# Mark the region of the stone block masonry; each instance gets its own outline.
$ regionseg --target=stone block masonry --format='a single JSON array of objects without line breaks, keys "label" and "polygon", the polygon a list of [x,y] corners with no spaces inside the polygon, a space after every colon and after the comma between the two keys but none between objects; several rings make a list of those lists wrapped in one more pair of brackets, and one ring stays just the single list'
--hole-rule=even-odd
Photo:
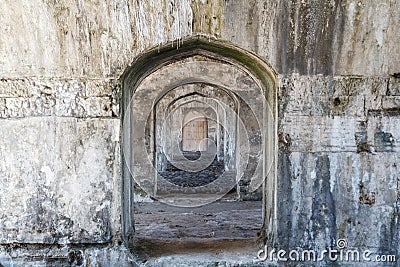
[{"label": "stone block masonry", "polygon": [[[188,36],[202,36],[235,45],[255,54],[277,72],[277,99],[278,117],[276,133],[278,141],[276,187],[273,192],[278,204],[276,211],[277,235],[273,241],[266,231],[264,241],[282,249],[298,248],[322,250],[333,245],[339,238],[346,239],[349,247],[370,250],[378,254],[396,255],[397,262],[377,264],[370,266],[398,266],[400,257],[399,207],[400,203],[400,46],[400,0],[334,0],[330,1],[242,0],[231,1],[177,0],[134,1],[130,0],[97,1],[79,0],[21,0],[17,1],[0,1],[0,266],[131,266],[136,264],[122,235],[123,195],[124,189],[121,150],[122,99],[121,76],[135,58],[166,43],[177,51]],[[153,259],[152,263],[169,266],[194,266],[203,261],[214,265],[218,264],[205,256],[192,265],[190,256]],[[334,263],[325,261],[314,264],[318,266],[365,266],[365,263]],[[273,262],[278,266],[302,266],[302,263]],[[238,261],[217,263],[234,266],[247,263]],[[270,199],[264,199],[264,207],[268,207]],[[263,221],[267,229],[272,221]]]}]

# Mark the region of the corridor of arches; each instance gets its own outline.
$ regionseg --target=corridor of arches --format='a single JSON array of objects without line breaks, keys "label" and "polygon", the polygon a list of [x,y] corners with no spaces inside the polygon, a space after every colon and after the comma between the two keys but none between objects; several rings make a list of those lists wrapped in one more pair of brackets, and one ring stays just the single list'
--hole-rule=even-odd
[{"label": "corridor of arches", "polygon": [[[151,255],[158,256],[172,253],[170,244],[181,247],[180,252],[187,250],[201,252],[205,250],[220,251],[235,251],[246,247],[254,249],[263,244],[266,230],[273,232],[274,198],[275,100],[274,74],[268,65],[262,65],[254,55],[246,54],[247,62],[241,62],[242,58],[234,58],[245,52],[233,46],[224,48],[236,53],[227,55],[207,46],[211,43],[198,38],[182,44],[178,50],[172,51],[168,46],[149,53],[151,60],[144,55],[123,76],[124,107],[123,148],[125,163],[124,209],[125,233],[137,252],[142,252],[144,257]],[[254,62],[265,69],[254,69]]]}]

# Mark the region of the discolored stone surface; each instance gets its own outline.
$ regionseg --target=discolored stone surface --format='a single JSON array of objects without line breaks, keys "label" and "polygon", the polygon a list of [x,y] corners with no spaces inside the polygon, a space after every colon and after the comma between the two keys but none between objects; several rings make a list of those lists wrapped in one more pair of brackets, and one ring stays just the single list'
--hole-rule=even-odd
[{"label": "discolored stone surface", "polygon": [[[260,1],[206,1],[202,0],[168,1],[164,0],[146,1],[59,1],[24,0],[20,1],[0,1],[0,262],[3,266],[74,266],[131,266],[135,258],[121,242],[124,214],[128,213],[121,201],[124,187],[129,187],[122,178],[121,167],[124,160],[120,139],[122,91],[127,89],[120,86],[119,78],[135,57],[147,49],[171,40],[175,51],[187,36],[199,34],[225,41],[254,52],[276,70],[278,89],[277,99],[278,117],[276,135],[279,140],[276,153],[278,166],[275,189],[265,185],[262,192],[273,191],[277,201],[276,218],[265,218],[265,226],[276,223],[278,231],[273,243],[280,248],[305,247],[321,250],[334,245],[337,238],[345,238],[351,247],[371,250],[375,253],[396,255],[400,259],[399,211],[400,195],[399,169],[400,115],[399,42],[400,2],[396,0],[378,1],[373,0],[293,1],[276,0]],[[148,266],[199,266],[206,261],[206,265],[246,266],[243,253],[233,253],[223,260],[215,250],[213,254],[190,253],[171,257],[164,255],[149,261]],[[340,266],[365,266],[365,263],[340,263]],[[242,76],[233,79],[245,85],[249,81]],[[332,262],[323,261],[315,266],[335,266]],[[265,198],[264,207],[270,207],[271,199]],[[399,262],[383,264],[375,266],[396,266]],[[213,68],[209,73],[218,73],[219,68]],[[135,222],[128,221],[131,231]],[[251,248],[244,254],[254,255]]]}]

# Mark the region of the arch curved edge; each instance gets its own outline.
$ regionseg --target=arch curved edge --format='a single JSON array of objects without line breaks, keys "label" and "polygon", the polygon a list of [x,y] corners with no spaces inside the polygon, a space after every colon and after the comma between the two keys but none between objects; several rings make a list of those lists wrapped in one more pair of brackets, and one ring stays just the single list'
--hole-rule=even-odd
[{"label": "arch curved edge", "polygon": [[[148,49],[136,57],[120,78],[122,89],[121,107],[122,128],[125,128],[124,122],[125,112],[136,89],[147,76],[161,68],[171,63],[178,62],[197,55],[229,63],[239,67],[260,82],[259,86],[263,89],[265,98],[271,109],[272,113],[272,117],[268,122],[266,132],[267,139],[265,143],[265,150],[266,156],[271,158],[273,163],[272,168],[268,173],[263,186],[263,235],[265,238],[264,243],[273,243],[277,232],[277,205],[276,201],[277,171],[277,127],[277,75],[273,68],[259,56],[230,42],[218,39],[209,38],[199,35],[186,38],[178,42],[174,41]],[[123,228],[122,230],[125,241],[132,240],[132,232],[134,232],[133,203],[132,182],[129,176],[129,172],[123,167],[123,179],[124,183],[123,188],[122,198],[123,207],[122,221]],[[122,155],[122,162],[124,162],[124,155]]]}]

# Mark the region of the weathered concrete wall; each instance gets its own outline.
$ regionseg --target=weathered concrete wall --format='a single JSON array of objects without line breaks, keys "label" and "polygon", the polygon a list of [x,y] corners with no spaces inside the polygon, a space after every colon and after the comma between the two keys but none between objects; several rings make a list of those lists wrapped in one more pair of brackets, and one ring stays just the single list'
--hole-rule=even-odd
[{"label": "weathered concrete wall", "polygon": [[109,242],[113,231],[118,231],[119,220],[118,195],[120,189],[119,142],[120,121],[117,117],[118,109],[118,102],[116,94],[117,87],[115,81],[85,81],[33,78],[22,78],[17,80],[1,80],[0,106],[1,126],[0,134],[1,138],[0,152],[2,156],[0,181],[1,209],[0,224],[2,228],[0,235],[0,243],[50,243]]},{"label": "weathered concrete wall", "polygon": [[[196,33],[209,34],[255,52],[271,64],[280,75],[279,108],[279,129],[282,139],[279,154],[279,230],[278,243],[283,246],[305,246],[322,248],[343,237],[354,247],[368,247],[383,253],[399,253],[399,147],[400,79],[388,75],[400,72],[400,33],[397,28],[400,23],[400,2],[395,0],[289,1],[279,0],[251,1],[196,1],[70,0],[0,1],[0,155],[0,244],[7,245],[0,257],[1,265],[11,256],[16,257],[9,249],[12,243],[54,244],[87,243],[113,245],[119,242],[121,208],[120,139],[120,90],[118,78],[134,57],[147,48]],[[122,250],[98,248],[100,252],[84,252],[87,265],[110,258],[128,261]],[[69,255],[67,249],[60,252],[67,261],[74,262],[74,254]]]},{"label": "weathered concrete wall", "polygon": [[304,1],[297,0],[285,1],[276,0],[264,1],[250,0],[252,1],[226,1],[225,18],[223,38],[230,40],[261,55],[280,73],[285,74],[291,73],[310,74],[351,75],[388,75],[399,71],[400,62],[398,44],[400,40],[400,35],[396,28],[399,23],[399,16],[400,4],[397,0],[379,1],[370,0],[356,1],[347,0],[319,1],[314,0]]},{"label": "weathered concrete wall", "polygon": [[123,0],[91,1],[23,0],[18,2],[4,1],[0,3],[0,30],[2,37],[0,43],[0,55],[1,77],[39,76],[56,77],[104,77],[111,76],[118,77],[135,56],[142,50],[167,40],[173,40],[191,33],[192,12],[189,1],[143,1]]},{"label": "weathered concrete wall", "polygon": [[[120,216],[121,212],[120,135],[118,82],[114,80],[61,79],[57,78],[22,77],[17,79],[1,79],[0,84],[0,137],[2,141],[0,145],[0,154],[2,159],[0,163],[0,247],[6,249],[0,253],[0,263],[6,266],[13,263],[20,267],[29,264],[45,265],[47,261],[57,265],[75,261],[75,251],[79,251],[83,248],[71,248],[68,244],[104,244],[105,249],[92,248],[82,253],[82,261],[99,256],[98,262],[110,262],[124,255],[107,249],[108,245],[118,242],[121,229]],[[12,249],[18,244],[31,244],[21,250]],[[62,250],[52,244],[64,244]]]},{"label": "weathered concrete wall", "polygon": [[309,76],[292,75],[281,79],[281,86],[279,94],[280,106],[279,130],[287,142],[280,141],[279,164],[279,188],[278,192],[279,214],[279,245],[286,248],[300,247],[304,249],[323,249],[335,245],[337,239],[346,239],[350,248],[356,248],[360,251],[368,249],[375,254],[386,254],[399,255],[400,249],[399,220],[400,183],[399,168],[400,156],[398,144],[400,139],[400,115],[396,90],[400,82],[393,78],[379,78]]},{"label": "weathered concrete wall", "polygon": [[22,0],[17,3],[10,1],[2,1],[0,21],[2,37],[0,41],[0,77],[38,76],[61,77],[79,76],[92,77],[119,76],[135,56],[144,49],[169,40],[174,40],[195,33],[203,33],[234,42],[238,45],[256,52],[267,60],[279,73],[324,74],[347,75],[351,74],[366,75],[385,75],[398,72],[400,63],[398,47],[400,35],[396,28],[400,21],[399,15],[400,3],[395,0],[376,1],[372,0],[320,1],[311,0],[307,1],[294,0],[290,1],[273,0],[263,1],[206,1],[202,0],[188,1],[134,1],[130,0],[104,1],[46,1],[42,0],[28,1]]}]

